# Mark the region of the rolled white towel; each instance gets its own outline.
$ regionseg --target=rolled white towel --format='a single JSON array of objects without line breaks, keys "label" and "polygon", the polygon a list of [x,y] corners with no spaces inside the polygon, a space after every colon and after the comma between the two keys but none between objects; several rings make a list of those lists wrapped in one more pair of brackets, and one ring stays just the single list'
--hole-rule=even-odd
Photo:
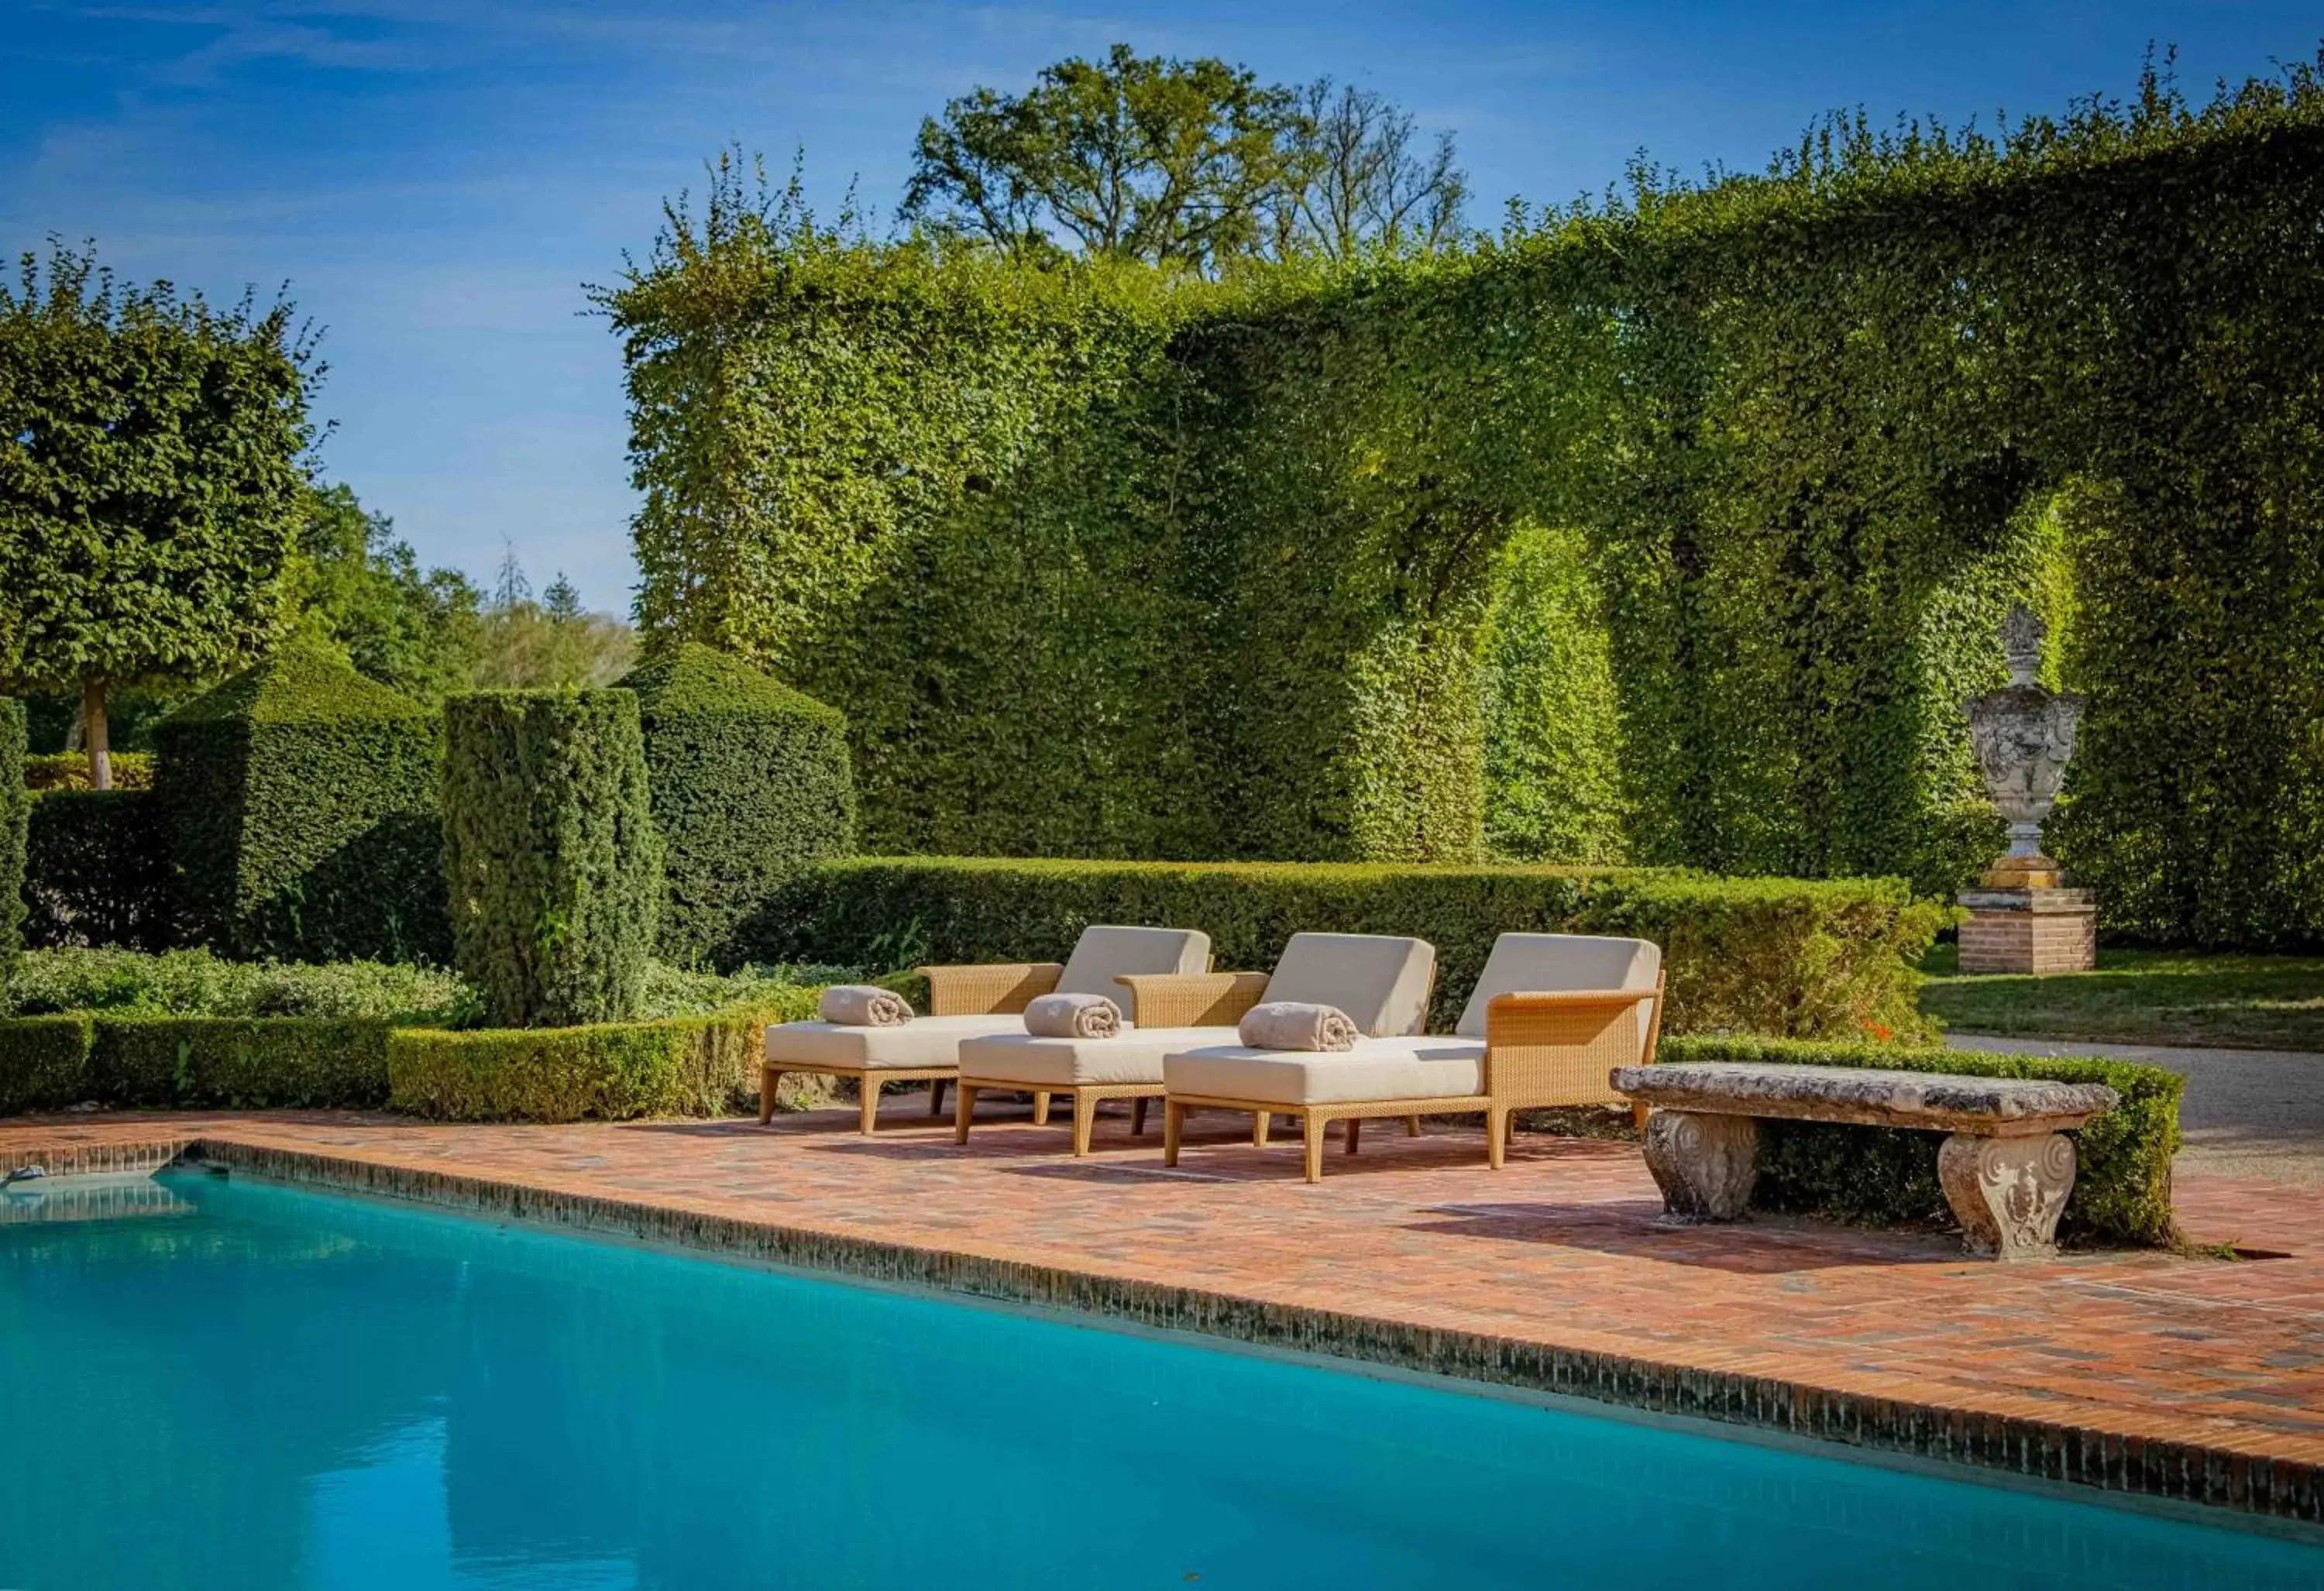
[{"label": "rolled white towel", "polygon": [[1338,1008],[1328,1005],[1286,1001],[1256,1004],[1241,1018],[1237,1034],[1243,1045],[1255,1048],[1325,1052],[1351,1051],[1360,1034],[1352,1020]]},{"label": "rolled white towel", "polygon": [[826,988],[820,996],[819,1015],[824,1021],[841,1025],[882,1027],[901,1025],[912,1020],[912,1009],[900,996],[887,989],[870,985],[836,985]]},{"label": "rolled white towel", "polygon": [[1024,1010],[1024,1024],[1028,1034],[1038,1036],[1087,1039],[1117,1037],[1121,1028],[1121,1014],[1115,1002],[1104,996],[1075,993],[1053,993],[1034,998]]}]

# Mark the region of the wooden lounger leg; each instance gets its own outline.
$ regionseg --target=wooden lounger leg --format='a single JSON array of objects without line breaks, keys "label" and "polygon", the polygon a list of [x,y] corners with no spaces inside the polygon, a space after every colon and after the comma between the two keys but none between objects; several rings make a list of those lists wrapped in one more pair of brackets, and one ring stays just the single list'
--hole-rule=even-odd
[{"label": "wooden lounger leg", "polygon": [[1494,1108],[1488,1110],[1488,1143],[1489,1169],[1499,1170],[1504,1164],[1506,1144],[1508,1129],[1509,1112],[1504,1108]]},{"label": "wooden lounger leg", "polygon": [[1360,1118],[1354,1117],[1346,1117],[1345,1153],[1351,1156],[1358,1153],[1360,1129]]},{"label": "wooden lounger leg", "polygon": [[1036,1090],[1033,1094],[1033,1124],[1038,1127],[1048,1125],[1051,1096],[1049,1090]]},{"label": "wooden lounger leg", "polygon": [[1326,1122],[1310,1111],[1301,1116],[1305,1149],[1305,1172],[1306,1182],[1314,1183],[1320,1182],[1323,1173],[1323,1155]]},{"label": "wooden lounger leg", "polygon": [[1138,1097],[1132,1100],[1132,1137],[1141,1137],[1145,1129],[1149,1100],[1147,1097]]},{"label": "wooden lounger leg", "polygon": [[1166,1098],[1164,1104],[1164,1163],[1167,1167],[1176,1167],[1178,1163],[1183,1127],[1184,1107],[1178,1100]]},{"label": "wooden lounger leg", "polygon": [[944,1100],[949,1080],[936,1079],[930,1082],[930,1101],[928,1113],[931,1117],[938,1117],[942,1116]]},{"label": "wooden lounger leg", "polygon": [[1094,1097],[1077,1090],[1073,1094],[1074,1120],[1073,1125],[1073,1153],[1075,1157],[1084,1157],[1089,1153],[1098,1100]]},{"label": "wooden lounger leg", "polygon": [[1254,1147],[1266,1147],[1268,1142],[1271,1121],[1271,1112],[1260,1111],[1254,1113],[1252,1141]]},{"label": "wooden lounger leg", "polygon": [[1408,1137],[1417,1137],[1422,1136],[1421,1117],[1416,1114],[1406,1117]]},{"label": "wooden lounger leg", "polygon": [[761,1125],[770,1125],[776,1108],[779,1083],[783,1073],[776,1068],[767,1067],[762,1069],[759,1117]]},{"label": "wooden lounger leg", "polygon": [[955,1095],[954,1117],[954,1140],[956,1145],[967,1143],[970,1132],[978,1090],[974,1085],[964,1082],[958,1085]]},{"label": "wooden lounger leg", "polygon": [[1635,1129],[1642,1136],[1646,1132],[1650,1112],[1650,1106],[1641,1103],[1633,1105],[1632,1113]]},{"label": "wooden lounger leg", "polygon": [[859,1075],[859,1131],[867,1136],[875,1131],[877,1112],[881,1084],[877,1078],[868,1073]]}]

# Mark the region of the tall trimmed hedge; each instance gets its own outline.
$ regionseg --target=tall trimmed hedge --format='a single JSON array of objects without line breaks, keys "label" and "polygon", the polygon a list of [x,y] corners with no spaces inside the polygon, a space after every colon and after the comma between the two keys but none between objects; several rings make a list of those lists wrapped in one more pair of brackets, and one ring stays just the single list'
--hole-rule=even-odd
[{"label": "tall trimmed hedge", "polygon": [[25,779],[26,723],[23,703],[0,697],[0,985],[4,983],[23,943],[24,901],[30,796]]},{"label": "tall trimmed hedge", "polygon": [[30,805],[24,898],[28,908],[26,943],[39,946],[105,946],[155,951],[171,948],[181,939],[181,915],[168,832],[158,795],[149,790],[53,790],[37,795]]},{"label": "tall trimmed hedge", "polygon": [[447,748],[443,786],[442,873],[449,892],[456,966],[483,998],[491,1021],[506,1027],[558,1026],[620,1020],[636,1009],[652,950],[663,884],[661,841],[652,823],[638,698],[627,690],[488,692],[453,697],[446,704]]},{"label": "tall trimmed hedge", "polygon": [[1674,1032],[1744,1031],[1804,1038],[1912,1037],[1924,1030],[1916,1008],[1917,962],[1933,938],[1940,914],[1895,880],[1718,879],[1678,871],[1587,872],[1537,867],[1451,869],[1316,864],[1193,864],[901,858],[818,863],[785,887],[750,958],[899,967],[919,963],[1063,960],[1082,928],[1093,923],[1141,923],[1201,929],[1210,933],[1218,969],[1268,970],[1294,932],[1329,931],[1419,935],[1438,948],[1432,1024],[1450,1032],[1499,933],[1559,931],[1647,937],[1665,946],[1668,987],[1665,1028]]},{"label": "tall trimmed hedge", "polygon": [[736,962],[735,940],[780,883],[807,862],[853,850],[854,796],[843,715],[770,678],[738,658],[691,642],[668,648],[617,683],[638,696],[654,818],[665,845],[665,891],[658,935],[661,958],[683,965]]},{"label": "tall trimmed hedge", "polygon": [[362,676],[332,652],[309,643],[294,643],[172,713],[156,727],[157,784],[184,900],[201,935],[229,954],[307,960],[445,958],[449,939],[435,858],[440,847],[435,813],[442,732],[432,711]]},{"label": "tall trimmed hedge", "polygon": [[2223,945],[2324,940],[2324,477],[2312,467],[2324,387],[2324,74],[2299,66],[2196,108],[2151,80],[2137,99],[1983,137],[1831,122],[1767,173],[1687,189],[1644,177],[1626,198],[1443,257],[1170,287],[1147,272],[1077,262],[1053,269],[772,225],[735,193],[606,299],[629,357],[643,614],[650,625],[742,652],[849,714],[868,845],[878,851],[1468,862],[1487,851],[1791,875],[1896,874],[1950,889],[2000,844],[1969,758],[1961,700],[2003,677],[1995,628],[2014,596],[2054,620],[2057,670],[2091,703],[2054,849],[2101,894],[2111,929]]}]

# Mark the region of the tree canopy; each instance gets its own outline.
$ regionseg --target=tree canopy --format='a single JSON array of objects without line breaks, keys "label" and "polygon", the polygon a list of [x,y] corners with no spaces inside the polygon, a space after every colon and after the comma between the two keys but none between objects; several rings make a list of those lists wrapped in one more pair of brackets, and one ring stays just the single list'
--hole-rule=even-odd
[{"label": "tree canopy", "polygon": [[0,682],[13,689],[80,690],[97,781],[107,785],[103,700],[109,685],[184,679],[218,672],[264,648],[285,625],[283,575],[296,550],[307,488],[301,460],[313,437],[306,406],[322,370],[287,300],[259,310],[249,298],[224,310],[161,281],[143,289],[124,286],[87,250],[51,242],[46,262],[28,251],[15,288],[0,283]]},{"label": "tree canopy", "polygon": [[1250,69],[1211,58],[1185,60],[1141,56],[1119,43],[1099,62],[1074,57],[1042,69],[1030,89],[1013,95],[981,87],[921,124],[901,216],[1011,252],[1063,250],[1215,273],[1242,262],[1314,253],[1342,259],[1370,246],[1398,252],[1435,249],[1457,237],[1466,188],[1450,133],[1440,134],[1427,156],[1417,150],[1416,119],[1380,94],[1323,79],[1299,87],[1261,84]]}]

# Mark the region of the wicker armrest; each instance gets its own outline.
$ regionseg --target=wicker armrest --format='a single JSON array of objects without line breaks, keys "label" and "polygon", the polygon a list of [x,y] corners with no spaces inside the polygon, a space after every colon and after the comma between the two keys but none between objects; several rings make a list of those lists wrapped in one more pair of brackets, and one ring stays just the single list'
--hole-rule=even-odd
[{"label": "wicker armrest", "polygon": [[[1611,1090],[1607,1073],[1616,1066],[1653,1063],[1657,1041],[1664,987],[1660,977],[1652,989],[1521,991],[1495,997],[1488,1004],[1485,1092],[1498,1098],[1542,1104],[1618,1103],[1621,1098]],[[1625,1025],[1631,1011],[1643,1003],[1652,1011],[1643,1039]]]},{"label": "wicker armrest", "polygon": [[1115,980],[1131,990],[1138,1025],[1141,1027],[1233,1026],[1261,998],[1270,976],[1262,972],[1214,972],[1201,974],[1143,974],[1120,976]]},{"label": "wicker armrest", "polygon": [[929,983],[929,1016],[1009,1015],[1021,1013],[1033,998],[1054,990],[1063,972],[1063,964],[1052,962],[955,966],[927,966],[917,970]]}]

